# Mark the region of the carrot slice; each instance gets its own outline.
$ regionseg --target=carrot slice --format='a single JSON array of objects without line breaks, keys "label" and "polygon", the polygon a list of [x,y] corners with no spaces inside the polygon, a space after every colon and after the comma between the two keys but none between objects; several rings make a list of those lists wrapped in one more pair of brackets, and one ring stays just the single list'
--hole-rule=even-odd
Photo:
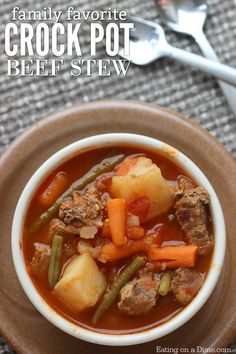
[{"label": "carrot slice", "polygon": [[62,172],[58,172],[52,181],[43,193],[39,196],[39,200],[40,204],[47,207],[52,205],[61,194],[66,190],[68,183],[67,176],[66,178],[66,173]]},{"label": "carrot slice", "polygon": [[146,248],[146,243],[142,240],[138,240],[140,241],[131,241],[126,245],[118,247],[115,246],[112,242],[105,244],[102,248],[101,254],[101,258],[105,259],[106,261],[111,262],[120,259],[125,258],[138,253],[141,252],[145,252]]},{"label": "carrot slice", "polygon": [[111,238],[111,233],[110,229],[109,220],[105,220],[105,221],[103,225],[101,236],[104,238]]},{"label": "carrot slice", "polygon": [[111,199],[107,201],[109,223],[112,239],[114,245],[119,246],[124,245],[125,241],[126,217],[127,212],[126,211],[126,203],[125,199],[119,198],[115,199]]},{"label": "carrot slice", "polygon": [[127,237],[130,239],[134,240],[138,240],[143,238],[145,233],[144,229],[140,226],[129,226],[127,229]]},{"label": "carrot slice", "polygon": [[197,247],[196,245],[181,245],[177,246],[155,247],[153,247],[149,250],[148,255],[149,260],[154,261],[160,261],[161,263],[165,263],[167,267],[171,268],[182,267],[193,267],[195,264],[196,259]]}]

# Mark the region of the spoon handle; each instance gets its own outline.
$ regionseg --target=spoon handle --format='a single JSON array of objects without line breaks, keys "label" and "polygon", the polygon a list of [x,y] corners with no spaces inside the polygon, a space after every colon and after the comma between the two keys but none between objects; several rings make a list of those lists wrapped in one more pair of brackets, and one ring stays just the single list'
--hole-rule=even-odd
[{"label": "spoon handle", "polygon": [[[194,35],[194,39],[201,49],[205,57],[206,57],[215,61],[219,61],[219,59],[212,46],[211,45],[203,32],[202,32],[195,36]],[[224,82],[220,81],[218,81],[219,84],[234,114],[236,115],[236,88]]]},{"label": "spoon handle", "polygon": [[236,69],[226,65],[204,58],[199,55],[194,54],[168,45],[167,52],[166,50],[166,55],[178,61],[195,67],[201,70],[226,82],[236,85]]}]

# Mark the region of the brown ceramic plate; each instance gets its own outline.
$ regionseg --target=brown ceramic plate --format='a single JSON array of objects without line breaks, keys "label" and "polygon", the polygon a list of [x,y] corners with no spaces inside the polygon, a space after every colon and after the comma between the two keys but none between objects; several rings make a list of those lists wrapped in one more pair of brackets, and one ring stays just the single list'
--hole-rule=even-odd
[{"label": "brown ceramic plate", "polygon": [[226,346],[236,333],[236,299],[235,295],[236,287],[236,239],[235,235],[236,225],[236,190],[235,186],[236,174],[236,165],[234,161],[221,145],[216,141],[204,130],[186,118],[169,110],[157,106],[128,101],[102,101],[75,107],[58,113],[42,121],[30,129],[13,143],[2,157],[0,161],[0,191],[1,209],[0,248],[1,252],[0,263],[0,331],[19,353],[38,354],[48,354],[73,353],[92,354],[120,353],[121,348],[113,348],[93,345],[74,338],[64,333],[52,325],[37,312],[23,293],[15,273],[11,257],[10,243],[12,218],[17,201],[25,184],[37,168],[51,155],[59,149],[79,139],[96,134],[112,132],[131,132],[145,135],[160,139],[172,145],[186,154],[203,170],[213,185],[222,204],[226,220],[227,230],[227,250],[225,264],[221,277],[214,292],[203,308],[188,322],[174,333],[152,342],[122,350],[127,351],[131,354],[148,353],[156,353],[156,345],[165,348],[195,348],[199,346],[210,348],[218,348]]}]

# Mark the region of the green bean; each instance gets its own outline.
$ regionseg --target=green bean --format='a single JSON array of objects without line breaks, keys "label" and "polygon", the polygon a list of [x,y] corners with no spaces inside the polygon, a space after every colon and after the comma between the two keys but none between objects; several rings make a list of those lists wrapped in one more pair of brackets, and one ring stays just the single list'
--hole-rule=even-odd
[{"label": "green bean", "polygon": [[145,258],[140,256],[136,256],[132,261],[131,263],[127,265],[117,278],[109,289],[108,289],[103,298],[94,315],[92,320],[95,325],[97,322],[110,307],[113,304],[122,288],[128,281],[137,270],[145,264]]},{"label": "green bean", "polygon": [[173,274],[172,271],[168,270],[162,274],[162,275],[158,292],[161,296],[163,296],[167,295],[170,289],[171,282]]},{"label": "green bean", "polygon": [[102,174],[110,171],[118,164],[124,159],[124,155],[122,154],[116,156],[104,159],[102,162],[95,166],[82,177],[71,185],[67,191],[63,195],[59,197],[53,205],[46,211],[39,216],[35,221],[30,228],[31,233],[37,232],[41,227],[43,227],[48,220],[55,216],[59,209],[62,202],[67,198],[71,196],[74,191],[81,190],[86,187],[89,183],[93,182],[96,178]]},{"label": "green bean", "polygon": [[48,278],[49,286],[53,288],[56,284],[60,275],[60,269],[62,256],[63,246],[63,237],[59,235],[55,234],[53,237],[50,260],[48,272]]}]

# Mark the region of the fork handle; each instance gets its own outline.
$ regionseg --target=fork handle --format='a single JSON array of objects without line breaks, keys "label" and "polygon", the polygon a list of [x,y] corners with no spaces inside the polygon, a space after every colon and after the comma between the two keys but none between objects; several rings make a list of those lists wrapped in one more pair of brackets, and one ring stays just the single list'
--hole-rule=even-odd
[{"label": "fork handle", "polygon": [[184,50],[168,45],[165,55],[170,57],[182,63],[190,65],[199,69],[226,82],[236,85],[236,69],[231,67],[214,61],[209,59],[204,58],[199,55],[194,54]]},{"label": "fork handle", "polygon": [[[194,38],[196,42],[199,46],[205,57],[206,57],[215,61],[219,61],[219,59],[212,46],[211,45],[203,32],[199,32]],[[219,84],[228,102],[228,103],[232,110],[236,117],[236,88],[224,82],[220,81],[218,81]]]}]

